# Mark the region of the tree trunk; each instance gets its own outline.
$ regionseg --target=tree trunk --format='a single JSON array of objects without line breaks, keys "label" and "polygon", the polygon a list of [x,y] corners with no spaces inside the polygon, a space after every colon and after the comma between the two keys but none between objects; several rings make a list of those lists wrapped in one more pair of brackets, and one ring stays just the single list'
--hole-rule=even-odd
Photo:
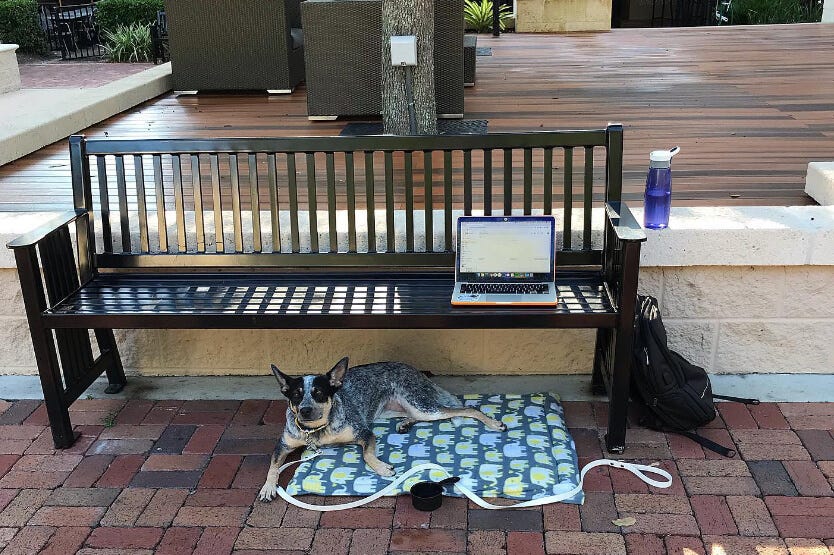
[{"label": "tree trunk", "polygon": [[[434,68],[434,0],[382,0],[382,113],[385,133],[401,135],[410,134],[409,125],[408,98],[406,90],[406,72],[411,70],[413,77],[413,92],[417,134],[428,135],[437,133],[437,113],[435,97]],[[417,37],[417,67],[395,67],[391,66],[390,45],[390,36],[413,35]]]}]

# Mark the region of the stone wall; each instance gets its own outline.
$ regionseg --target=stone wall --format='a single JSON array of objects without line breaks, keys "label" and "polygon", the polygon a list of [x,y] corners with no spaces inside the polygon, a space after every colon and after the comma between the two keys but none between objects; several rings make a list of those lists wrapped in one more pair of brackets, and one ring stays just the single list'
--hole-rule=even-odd
[{"label": "stone wall", "polygon": [[14,44],[0,44],[0,94],[18,90],[21,86],[21,80],[17,61],[16,52],[18,45]]},{"label": "stone wall", "polygon": [[540,32],[544,33],[561,32],[610,30],[611,21],[612,5],[611,0],[516,0],[516,32]]},{"label": "stone wall", "polygon": [[672,347],[691,360],[713,373],[745,374],[752,373],[830,373],[834,367],[834,304],[829,293],[834,287],[834,266],[724,266],[654,267],[641,269],[640,291],[658,297]]},{"label": "stone wall", "polygon": [[[672,346],[713,373],[830,373],[834,362],[834,207],[673,208],[670,229],[650,232],[643,249],[640,290],[659,297]],[[228,375],[265,374],[271,361],[289,372],[324,369],[347,354],[355,364],[397,358],[441,375],[589,373],[592,364],[594,330],[246,330],[228,331],[182,330],[123,330],[116,333],[127,371],[149,375]],[[0,374],[34,374],[36,370],[11,252],[1,249],[0,254],[0,324],[5,340],[0,345]],[[4,214],[0,221],[0,241],[5,242],[46,219],[46,214]]]}]

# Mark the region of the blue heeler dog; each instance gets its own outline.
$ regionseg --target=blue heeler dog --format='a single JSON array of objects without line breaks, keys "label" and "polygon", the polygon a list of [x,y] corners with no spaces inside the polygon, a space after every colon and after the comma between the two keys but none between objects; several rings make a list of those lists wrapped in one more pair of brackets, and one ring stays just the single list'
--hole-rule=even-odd
[{"label": "blue heeler dog", "polygon": [[432,382],[415,368],[400,362],[382,362],[348,368],[348,357],[341,359],[327,374],[296,377],[287,376],[272,364],[272,370],[280,385],[282,393],[289,399],[285,428],[272,456],[270,469],[259,496],[262,501],[271,501],[276,495],[278,469],[291,451],[301,447],[340,444],[357,444],[362,447],[364,460],[371,469],[382,476],[393,476],[394,468],[376,457],[376,439],[372,431],[373,421],[382,414],[404,417],[397,427],[398,432],[404,433],[417,422],[466,417],[478,419],[492,430],[505,431],[506,425],[485,415],[477,409],[463,406],[457,398]]}]

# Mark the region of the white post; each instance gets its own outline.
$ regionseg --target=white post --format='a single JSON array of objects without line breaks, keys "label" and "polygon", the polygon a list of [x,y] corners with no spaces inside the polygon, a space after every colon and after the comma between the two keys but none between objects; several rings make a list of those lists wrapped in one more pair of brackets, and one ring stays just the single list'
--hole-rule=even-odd
[{"label": "white post", "polygon": [[824,0],[822,17],[820,22],[827,23],[834,23],[834,0]]},{"label": "white post", "polygon": [[17,44],[0,44],[0,94],[13,91],[20,89],[21,85],[19,70],[16,56]]}]

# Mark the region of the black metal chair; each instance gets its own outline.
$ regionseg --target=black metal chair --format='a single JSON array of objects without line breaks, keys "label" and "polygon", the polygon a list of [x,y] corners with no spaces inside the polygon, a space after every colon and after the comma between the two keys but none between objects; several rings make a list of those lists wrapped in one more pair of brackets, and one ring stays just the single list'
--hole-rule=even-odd
[{"label": "black metal chair", "polygon": [[169,49],[167,17],[165,11],[158,11],[156,21],[151,27],[152,42],[153,58],[154,64],[163,63],[169,60]]},{"label": "black metal chair", "polygon": [[69,23],[67,22],[61,21],[56,17],[54,25],[54,29],[61,52],[64,59],[71,57],[71,53],[74,53],[78,50],[73,31]]},{"label": "black metal chair", "polygon": [[[674,0],[652,0],[652,10],[651,27],[659,26],[663,28],[668,20],[669,26],[673,26],[675,21],[675,11]],[[658,4],[660,8],[660,14],[657,15]],[[655,24],[659,21],[659,25]],[[666,15],[668,11],[668,18]]]}]

